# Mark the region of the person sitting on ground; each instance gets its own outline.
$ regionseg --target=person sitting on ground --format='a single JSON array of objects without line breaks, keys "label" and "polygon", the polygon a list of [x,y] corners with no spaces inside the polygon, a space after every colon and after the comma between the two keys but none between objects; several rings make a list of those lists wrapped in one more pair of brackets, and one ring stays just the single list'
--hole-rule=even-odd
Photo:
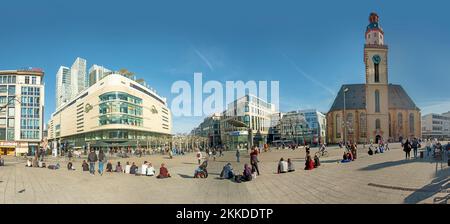
[{"label": "person sitting on ground", "polygon": [[32,161],[33,160],[29,159],[27,161],[26,167],[32,167]]},{"label": "person sitting on ground", "polygon": [[235,177],[235,181],[239,183],[242,182],[247,182],[252,180],[252,172],[251,167],[247,164],[244,165],[244,170],[242,175],[236,175]]},{"label": "person sitting on ground", "polygon": [[305,170],[310,170],[314,169],[314,161],[312,160],[310,155],[308,155],[305,162]]},{"label": "person sitting on ground", "polygon": [[386,151],[386,148],[384,144],[382,144],[380,148],[381,148],[380,152],[383,153]]},{"label": "person sitting on ground", "polygon": [[155,170],[151,163],[149,163],[147,167],[147,172],[146,172],[147,174],[145,175],[150,176],[154,176],[155,174]]},{"label": "person sitting on ground", "polygon": [[67,167],[69,171],[75,170],[73,167],[73,166],[72,162],[68,162]]},{"label": "person sitting on ground", "polygon": [[369,150],[368,153],[370,156],[374,154],[374,152],[372,148],[372,147],[369,146]]},{"label": "person sitting on ground", "polygon": [[289,172],[288,171],[288,163],[286,161],[285,162],[283,158],[281,158],[278,164],[277,172],[278,174],[283,173]]},{"label": "person sitting on ground", "polygon": [[87,162],[85,161],[87,160],[83,160],[82,167],[82,171],[89,171],[89,166]]},{"label": "person sitting on ground", "polygon": [[49,165],[48,168],[49,169],[55,170],[60,168],[60,164],[58,163],[55,165]]},{"label": "person sitting on ground", "polygon": [[314,168],[316,168],[320,166],[320,161],[318,156],[316,154],[314,157]]},{"label": "person sitting on ground", "polygon": [[231,163],[227,163],[223,168],[221,174],[220,173],[220,178],[225,179],[230,179],[234,177],[234,173],[232,168]]},{"label": "person sitting on ground", "polygon": [[128,160],[126,163],[126,165],[124,171],[124,173],[129,174],[130,174],[131,168],[131,166]]},{"label": "person sitting on ground", "polygon": [[46,168],[46,164],[45,161],[44,163],[42,159],[38,161],[38,167],[41,168]]},{"label": "person sitting on ground", "polygon": [[106,172],[112,172],[113,170],[112,164],[111,161],[108,161],[107,165],[106,166]]},{"label": "person sitting on ground", "polygon": [[341,160],[341,163],[347,163],[352,161],[349,159],[349,154],[345,152],[344,152],[343,156],[343,160]]},{"label": "person sitting on ground", "polygon": [[207,160],[205,161],[196,169],[194,174],[194,178],[207,178],[208,176],[207,167],[208,163]]},{"label": "person sitting on ground", "polygon": [[156,177],[160,179],[164,178],[168,178],[171,177],[171,176],[167,168],[166,168],[164,163],[162,163],[160,168],[160,172],[158,176]]},{"label": "person sitting on ground", "polygon": [[147,160],[146,162],[145,160],[141,167],[141,172],[140,174],[144,176],[148,175],[147,174],[148,164]]},{"label": "person sitting on ground", "polygon": [[347,153],[348,158],[350,161],[354,161],[354,157],[352,152],[350,151],[348,152]]},{"label": "person sitting on ground", "polygon": [[132,162],[132,164],[130,168],[129,174],[137,174],[138,166],[135,165],[135,162]]},{"label": "person sitting on ground", "polygon": [[123,169],[120,162],[121,161],[117,162],[117,164],[115,168],[115,172],[117,172],[122,173],[123,171]]},{"label": "person sitting on ground", "polygon": [[288,164],[288,172],[292,172],[295,171],[295,167],[293,162],[292,162],[290,158],[289,157],[287,162]]}]

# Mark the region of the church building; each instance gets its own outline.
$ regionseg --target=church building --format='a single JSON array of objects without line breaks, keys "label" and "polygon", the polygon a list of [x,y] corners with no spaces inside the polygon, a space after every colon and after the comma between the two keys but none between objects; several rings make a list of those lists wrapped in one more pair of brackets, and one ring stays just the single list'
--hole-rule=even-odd
[{"label": "church building", "polygon": [[365,34],[364,59],[366,84],[346,84],[341,87],[331,108],[327,114],[327,137],[328,143],[335,143],[347,141],[362,143],[385,141],[400,141],[405,138],[417,137],[421,137],[421,117],[420,110],[402,87],[401,85],[396,85],[388,83],[388,47],[384,42],[384,33],[379,23],[379,16],[375,13],[371,13],[369,19],[370,23],[367,27]]}]

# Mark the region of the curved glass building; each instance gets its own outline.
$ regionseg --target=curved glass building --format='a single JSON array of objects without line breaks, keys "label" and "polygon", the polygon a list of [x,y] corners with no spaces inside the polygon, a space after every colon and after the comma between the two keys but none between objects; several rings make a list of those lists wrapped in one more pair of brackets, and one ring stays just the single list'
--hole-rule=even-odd
[{"label": "curved glass building", "polygon": [[117,147],[124,148],[159,148],[169,143],[171,136],[171,114],[165,99],[143,84],[122,75],[112,73],[105,76],[70,100],[58,107],[52,116],[48,124],[48,137],[52,148],[70,148],[74,149],[88,147],[108,149]]}]

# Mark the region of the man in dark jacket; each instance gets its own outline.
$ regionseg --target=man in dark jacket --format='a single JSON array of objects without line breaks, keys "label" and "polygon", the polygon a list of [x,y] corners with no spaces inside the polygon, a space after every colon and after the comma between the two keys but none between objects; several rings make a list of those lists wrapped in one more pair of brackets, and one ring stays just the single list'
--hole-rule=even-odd
[{"label": "man in dark jacket", "polygon": [[88,156],[89,168],[90,174],[93,175],[95,174],[95,164],[98,160],[98,159],[97,155],[94,150],[91,150],[91,151]]}]

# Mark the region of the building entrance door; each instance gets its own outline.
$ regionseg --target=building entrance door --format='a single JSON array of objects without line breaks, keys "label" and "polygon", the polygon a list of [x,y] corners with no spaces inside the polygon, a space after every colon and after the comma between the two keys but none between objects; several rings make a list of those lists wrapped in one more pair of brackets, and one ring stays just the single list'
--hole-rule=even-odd
[{"label": "building entrance door", "polygon": [[379,144],[381,139],[381,137],[382,136],[378,135],[376,137],[376,144]]}]

